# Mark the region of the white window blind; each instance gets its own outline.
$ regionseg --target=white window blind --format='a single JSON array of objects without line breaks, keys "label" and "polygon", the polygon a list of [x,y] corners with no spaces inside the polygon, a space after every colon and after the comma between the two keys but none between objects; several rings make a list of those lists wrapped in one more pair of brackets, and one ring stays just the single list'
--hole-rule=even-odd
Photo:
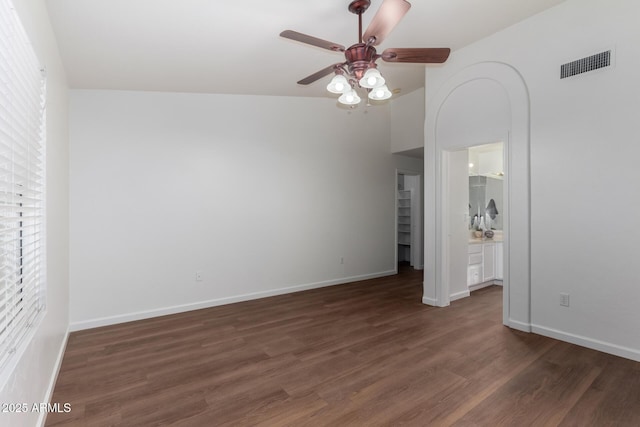
[{"label": "white window blind", "polygon": [[44,139],[45,117],[45,80],[38,60],[10,0],[0,0],[0,370],[4,371],[19,347],[25,341],[44,306],[44,208],[45,160]]}]

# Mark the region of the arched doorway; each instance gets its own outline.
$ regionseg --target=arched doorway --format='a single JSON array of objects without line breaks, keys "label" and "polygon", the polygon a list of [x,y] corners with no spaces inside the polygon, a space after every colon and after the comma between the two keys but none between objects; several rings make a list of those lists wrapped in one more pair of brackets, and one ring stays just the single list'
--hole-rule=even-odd
[{"label": "arched doorway", "polygon": [[476,64],[460,71],[444,83],[433,98],[428,100],[425,127],[425,276],[423,288],[423,303],[446,307],[450,302],[448,271],[451,261],[448,257],[447,228],[448,208],[446,202],[446,183],[443,177],[444,160],[447,152],[492,141],[503,140],[505,147],[506,189],[509,201],[505,218],[503,324],[525,331],[531,331],[530,264],[530,243],[529,100],[526,84],[518,72],[512,67],[502,63],[487,62]]}]

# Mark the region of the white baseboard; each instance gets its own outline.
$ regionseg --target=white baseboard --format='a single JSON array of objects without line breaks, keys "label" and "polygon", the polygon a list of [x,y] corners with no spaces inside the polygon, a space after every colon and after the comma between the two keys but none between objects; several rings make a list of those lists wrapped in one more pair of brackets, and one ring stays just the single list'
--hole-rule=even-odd
[{"label": "white baseboard", "polygon": [[470,296],[470,292],[469,290],[465,290],[465,291],[458,292],[450,295],[450,302]]},{"label": "white baseboard", "polygon": [[494,284],[491,280],[490,282],[485,282],[472,285],[469,285],[468,287],[470,292],[471,292],[488,287],[493,285]]},{"label": "white baseboard", "polygon": [[365,280],[388,276],[398,273],[394,270],[386,271],[363,275],[342,278],[325,281],[282,288],[209,300],[137,312],[91,319],[82,321],[74,322],[70,323],[70,331],[75,331],[111,325],[167,315],[234,303],[313,289],[343,284]]},{"label": "white baseboard", "polygon": [[532,332],[545,336],[574,344],[606,353],[640,362],[640,350],[621,346],[587,337],[577,335],[538,325],[532,325],[531,328]]},{"label": "white baseboard", "polygon": [[[44,402],[51,403],[51,400],[55,386],[62,363],[67,344],[70,331],[68,327],[58,353],[53,371],[43,400],[41,401]],[[47,415],[47,411],[41,411],[36,426],[44,426],[46,419]]]},{"label": "white baseboard", "polygon": [[422,299],[422,303],[426,305],[435,306],[437,306],[437,301],[434,299],[423,296]]},{"label": "white baseboard", "polygon": [[499,279],[494,279],[496,280],[492,280],[468,286],[470,292],[471,292],[491,286],[495,285],[502,286],[503,286],[503,281]]},{"label": "white baseboard", "polygon": [[518,321],[517,321],[513,319],[508,319],[508,323],[505,325],[513,329],[519,330],[524,332],[531,333],[532,331],[531,324]]}]

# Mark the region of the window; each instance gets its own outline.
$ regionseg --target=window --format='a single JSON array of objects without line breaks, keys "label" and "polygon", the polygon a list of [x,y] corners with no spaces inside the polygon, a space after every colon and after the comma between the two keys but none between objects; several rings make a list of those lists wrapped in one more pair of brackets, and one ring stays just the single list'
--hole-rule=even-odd
[{"label": "window", "polygon": [[45,126],[45,81],[41,67],[10,0],[0,0],[0,369],[4,373],[9,370],[7,366],[16,361],[15,353],[29,338],[44,308],[44,202],[45,166],[44,132]]}]

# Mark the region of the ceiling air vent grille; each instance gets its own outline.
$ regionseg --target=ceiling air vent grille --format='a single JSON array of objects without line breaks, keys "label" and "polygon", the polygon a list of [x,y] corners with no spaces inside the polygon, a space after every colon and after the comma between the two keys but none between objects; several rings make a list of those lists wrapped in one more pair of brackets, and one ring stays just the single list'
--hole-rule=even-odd
[{"label": "ceiling air vent grille", "polygon": [[597,54],[564,64],[561,67],[561,79],[573,76],[587,72],[610,66],[611,64],[611,49]]}]

